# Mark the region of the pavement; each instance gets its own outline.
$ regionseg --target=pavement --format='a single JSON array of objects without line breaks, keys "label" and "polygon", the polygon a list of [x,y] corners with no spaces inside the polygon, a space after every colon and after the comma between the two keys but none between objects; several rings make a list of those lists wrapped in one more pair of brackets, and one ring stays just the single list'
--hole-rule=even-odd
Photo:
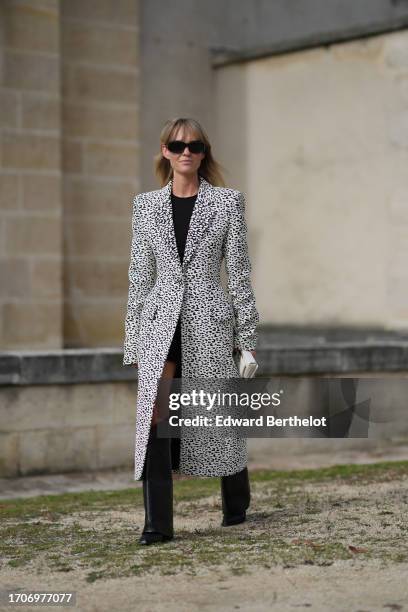
[{"label": "pavement", "polygon": [[[133,469],[111,469],[111,470],[23,476],[15,478],[0,478],[0,499],[12,499],[71,492],[119,490],[134,487],[140,487],[143,482],[133,480]],[[408,460],[408,444],[395,444],[380,449],[376,448],[363,450],[347,449],[334,452],[325,452],[291,455],[258,455],[247,463],[249,471],[260,469],[287,470],[298,469],[313,469],[342,464],[365,464],[386,461],[393,461]],[[174,481],[189,476],[174,474]]]}]

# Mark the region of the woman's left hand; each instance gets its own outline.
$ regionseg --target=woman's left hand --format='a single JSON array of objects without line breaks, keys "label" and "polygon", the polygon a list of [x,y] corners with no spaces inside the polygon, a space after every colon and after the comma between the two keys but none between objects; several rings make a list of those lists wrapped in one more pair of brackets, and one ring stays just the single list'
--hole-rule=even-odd
[{"label": "woman's left hand", "polygon": [[[256,350],[250,350],[250,351],[254,358],[255,358],[256,352]],[[238,353],[238,349],[236,348],[233,349],[233,353],[234,355],[237,351]]]}]

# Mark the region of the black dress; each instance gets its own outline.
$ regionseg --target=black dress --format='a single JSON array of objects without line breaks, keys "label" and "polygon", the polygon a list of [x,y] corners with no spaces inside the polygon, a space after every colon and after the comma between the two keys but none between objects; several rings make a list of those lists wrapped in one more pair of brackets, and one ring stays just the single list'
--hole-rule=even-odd
[{"label": "black dress", "polygon": [[[172,192],[171,196],[173,221],[176,240],[180,261],[182,263],[185,249],[187,235],[190,221],[197,195],[182,197],[175,196]],[[181,365],[181,323],[179,318],[176,326],[174,335],[168,353],[167,360],[176,361],[178,368],[177,374],[181,375],[180,371]]]}]

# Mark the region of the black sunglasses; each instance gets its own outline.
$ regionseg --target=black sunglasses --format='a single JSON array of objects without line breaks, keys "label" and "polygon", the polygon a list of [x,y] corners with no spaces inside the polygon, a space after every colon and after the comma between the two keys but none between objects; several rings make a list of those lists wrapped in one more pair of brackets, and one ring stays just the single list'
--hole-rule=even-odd
[{"label": "black sunglasses", "polygon": [[192,141],[187,143],[183,141],[179,140],[169,141],[166,146],[170,152],[179,154],[184,152],[186,146],[189,150],[189,151],[196,154],[200,153],[204,153],[206,149],[205,143],[199,140]]}]

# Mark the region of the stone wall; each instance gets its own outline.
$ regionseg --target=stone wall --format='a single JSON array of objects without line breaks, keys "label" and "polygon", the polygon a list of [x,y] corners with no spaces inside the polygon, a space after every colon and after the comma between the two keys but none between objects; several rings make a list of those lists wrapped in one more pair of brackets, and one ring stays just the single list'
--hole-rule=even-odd
[{"label": "stone wall", "polygon": [[132,465],[135,421],[136,383],[101,383],[100,384],[46,385],[12,388],[3,388],[1,392],[1,417],[3,430],[0,434],[0,476],[12,476],[103,469]]},{"label": "stone wall", "polygon": [[132,198],[139,189],[139,25],[138,2],[134,0],[8,0],[0,4],[0,101],[1,105],[0,244],[0,345],[3,349],[28,347],[35,348],[112,345],[123,343],[125,309],[128,286],[127,271],[130,251]]},{"label": "stone wall", "polygon": [[0,344],[3,348],[16,347],[63,347],[63,310],[64,295],[62,277],[63,251],[62,233],[63,203],[61,188],[61,147],[62,141],[60,81],[60,8],[58,0],[37,0],[18,2],[9,0],[1,3],[1,71],[0,94],[1,109],[0,242]]},{"label": "stone wall", "polygon": [[[258,14],[245,3],[235,3],[210,1],[205,10],[185,13],[167,3],[126,0],[5,0],[0,7],[0,133],[1,137],[0,204],[0,345],[2,349],[123,346],[131,231],[131,204],[134,193],[154,188],[152,171],[161,122],[173,115],[193,114],[207,126],[215,154],[227,170],[227,183],[247,194],[247,217],[254,286],[262,324],[345,327],[408,328],[407,180],[408,30],[391,31],[407,22],[408,10],[382,2],[380,14],[370,21],[369,4],[347,17],[313,8],[317,20],[298,21],[298,13],[288,16],[284,3],[263,3]],[[334,41],[381,27],[389,32],[341,42]],[[281,43],[277,19],[286,25]],[[258,28],[263,37],[256,47]],[[174,27],[181,33],[175,41]]]},{"label": "stone wall", "polygon": [[[107,469],[121,467],[133,469],[137,394],[137,369],[122,366],[122,350],[96,350],[74,349],[48,352],[10,352],[0,356],[0,477]],[[379,457],[408,444],[408,417],[406,407],[408,376],[406,369],[408,346],[408,337],[349,338],[346,343],[327,338],[305,337],[290,332],[285,340],[282,336],[261,333],[257,359],[260,365],[259,376],[267,380],[255,389],[251,387],[248,391],[273,393],[283,388],[282,403],[276,416],[332,416],[330,435],[336,434],[339,438],[327,437],[323,429],[319,438],[311,436],[311,430],[301,430],[302,437],[288,426],[285,431],[286,438],[280,438],[280,431],[271,430],[271,438],[249,438],[248,443],[249,459],[259,465],[272,465],[275,457],[281,466],[293,456],[305,453],[333,452],[333,459],[338,452],[357,450],[377,452]],[[360,379],[355,402],[359,406],[370,398],[370,413],[367,421],[364,405],[350,413],[350,381],[343,387],[336,382],[339,377]],[[336,379],[327,387],[320,384],[320,377]]]},{"label": "stone wall", "polygon": [[140,80],[139,63],[139,25],[138,2],[134,0],[67,0],[62,2],[61,36],[63,157],[64,247],[64,292],[65,296],[64,335],[66,346],[95,346],[119,344],[123,342],[125,306],[128,288],[127,272],[129,263],[132,202],[134,194],[140,190],[139,165],[140,146],[139,105]]},{"label": "stone wall", "polygon": [[[12,477],[28,475],[100,470],[119,467],[133,469],[136,410],[136,382],[107,383],[63,385],[40,385],[2,388],[0,418],[4,424],[0,437],[0,477]],[[307,453],[332,452],[334,457],[337,452],[350,450],[377,451],[380,459],[382,453],[390,452],[400,444],[408,445],[408,420],[406,412],[406,398],[408,383],[406,376],[392,376],[385,372],[375,376],[388,380],[393,391],[392,396],[383,406],[388,409],[385,422],[371,423],[366,437],[358,437],[361,424],[357,416],[352,422],[349,437],[340,438],[312,437],[307,429],[301,432],[303,437],[294,437],[293,429],[289,427],[284,428],[286,437],[282,439],[280,430],[271,431],[271,437],[248,438],[249,459],[260,463],[270,463],[274,456],[281,459],[285,454],[289,462],[291,456]],[[292,393],[298,399],[290,408],[290,413],[299,416],[326,415],[325,405],[316,399],[315,378],[306,375],[301,377],[279,377],[279,383],[285,391],[290,382]],[[379,391],[377,385],[372,390]],[[272,393],[279,387],[274,386]]]}]

